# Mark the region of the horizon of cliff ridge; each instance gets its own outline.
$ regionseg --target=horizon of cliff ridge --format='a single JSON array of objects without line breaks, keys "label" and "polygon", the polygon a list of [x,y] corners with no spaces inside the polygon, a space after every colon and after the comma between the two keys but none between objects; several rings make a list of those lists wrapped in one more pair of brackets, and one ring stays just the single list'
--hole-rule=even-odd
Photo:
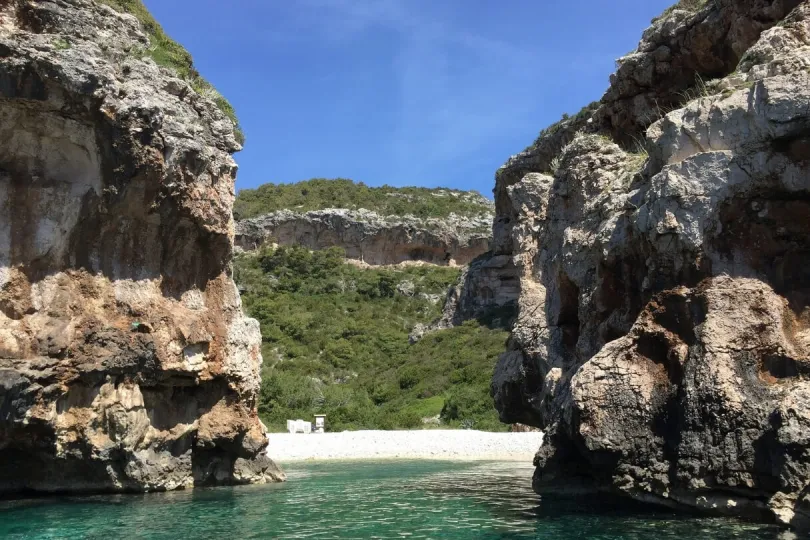
[{"label": "horizon of cliff ridge", "polygon": [[446,218],[452,214],[465,217],[489,216],[494,212],[494,202],[477,191],[471,190],[465,191],[442,187],[418,187],[414,186],[396,187],[385,185],[374,187],[348,179],[340,178],[331,179],[316,178],[292,183],[265,183],[254,189],[243,189],[238,192],[234,205],[234,215],[237,220],[250,218],[283,210],[290,210],[301,213],[316,210],[332,209],[367,210],[386,216],[401,216],[410,215],[422,218]]}]

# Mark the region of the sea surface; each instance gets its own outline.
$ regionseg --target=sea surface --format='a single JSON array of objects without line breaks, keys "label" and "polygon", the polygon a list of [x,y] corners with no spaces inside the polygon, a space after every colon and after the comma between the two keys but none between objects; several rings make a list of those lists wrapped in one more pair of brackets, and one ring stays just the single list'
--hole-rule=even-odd
[{"label": "sea surface", "polygon": [[340,538],[543,539],[651,539],[771,539],[796,537],[780,533],[776,528],[720,518],[690,517],[631,504],[616,498],[583,497],[578,499],[538,496],[531,491],[531,466],[512,463],[468,463],[421,461],[390,461],[382,462],[338,462],[287,465],[288,481],[282,484],[204,489],[157,494],[43,498],[0,502],[0,538],[35,539],[71,538],[116,539],[120,538],[175,539]]}]

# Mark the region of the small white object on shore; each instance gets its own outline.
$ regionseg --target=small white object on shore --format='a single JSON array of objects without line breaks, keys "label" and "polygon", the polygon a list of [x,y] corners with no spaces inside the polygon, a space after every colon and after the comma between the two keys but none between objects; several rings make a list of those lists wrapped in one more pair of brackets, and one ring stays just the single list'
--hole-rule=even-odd
[{"label": "small white object on shore", "polygon": [[295,434],[299,433],[304,434],[310,434],[312,431],[312,424],[303,420],[297,419],[299,420],[287,420],[287,429],[290,434]]},{"label": "small white object on shore", "polygon": [[281,462],[312,460],[426,459],[469,461],[518,461],[531,463],[535,454],[542,444],[543,434],[539,432],[517,433],[498,433],[469,430],[443,430],[430,429],[407,431],[351,431],[302,436],[285,433],[268,433],[269,446],[268,454],[272,459]]}]

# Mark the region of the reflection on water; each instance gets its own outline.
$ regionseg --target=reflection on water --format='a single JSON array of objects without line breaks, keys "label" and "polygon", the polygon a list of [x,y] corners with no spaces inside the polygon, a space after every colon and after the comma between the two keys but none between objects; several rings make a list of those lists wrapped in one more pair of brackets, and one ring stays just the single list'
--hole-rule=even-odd
[{"label": "reflection on water", "polygon": [[772,539],[781,537],[775,528],[717,518],[680,517],[666,511],[653,511],[616,500],[591,497],[572,498],[539,497],[531,491],[532,467],[513,463],[459,463],[412,461],[392,461],[288,465],[288,482],[284,484],[210,489],[143,495],[50,498],[0,503],[0,538],[215,538],[421,538],[472,539],[655,539]]}]

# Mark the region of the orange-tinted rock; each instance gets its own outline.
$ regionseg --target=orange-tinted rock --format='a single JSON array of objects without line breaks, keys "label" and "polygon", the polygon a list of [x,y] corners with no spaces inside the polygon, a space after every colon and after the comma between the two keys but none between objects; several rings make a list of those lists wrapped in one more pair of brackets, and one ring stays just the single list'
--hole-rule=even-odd
[{"label": "orange-tinted rock", "polygon": [[255,408],[261,359],[258,323],[243,316],[239,295],[229,273],[233,236],[232,210],[236,165],[230,154],[238,148],[231,123],[214,105],[168,71],[132,52],[149,46],[135,18],[89,0],[41,1],[13,0],[0,5],[0,211],[0,491],[160,490],[210,484],[260,482],[284,478],[265,453],[266,441]]}]

